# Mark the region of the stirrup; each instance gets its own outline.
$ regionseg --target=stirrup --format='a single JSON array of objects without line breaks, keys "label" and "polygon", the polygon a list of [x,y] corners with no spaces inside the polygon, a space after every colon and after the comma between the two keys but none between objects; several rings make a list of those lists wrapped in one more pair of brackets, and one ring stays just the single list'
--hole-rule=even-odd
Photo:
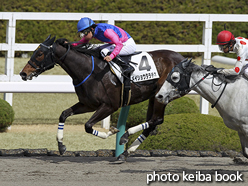
[{"label": "stirrup", "polygon": [[125,74],[128,73],[126,74],[131,73],[135,70],[134,67],[130,66],[132,65],[127,65],[129,66],[125,69],[123,69],[123,73]]}]

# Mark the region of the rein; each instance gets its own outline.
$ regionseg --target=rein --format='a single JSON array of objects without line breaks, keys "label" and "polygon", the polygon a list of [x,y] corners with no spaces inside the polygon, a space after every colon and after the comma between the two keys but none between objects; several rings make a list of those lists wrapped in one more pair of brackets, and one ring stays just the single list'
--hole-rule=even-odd
[{"label": "rein", "polygon": [[[182,93],[187,94],[196,86],[200,83],[205,79],[206,79],[206,77],[210,74],[212,73],[209,72],[197,82],[191,87],[183,91],[179,91],[180,95]],[[221,93],[217,99],[214,104],[211,105],[211,108],[214,108],[220,99],[226,87],[227,83],[226,81],[223,89]],[[220,85],[222,85],[221,83]]]},{"label": "rein", "polygon": [[208,73],[203,77],[191,87],[190,87],[187,89],[183,91],[179,91],[180,93],[181,95],[181,93],[188,94],[191,90],[205,79],[210,73]]},{"label": "rein", "polygon": [[[51,48],[51,46],[44,45],[46,44],[41,43],[40,45],[46,48],[46,54],[51,54],[46,56],[51,56],[50,59],[51,60],[47,60],[47,57],[42,61],[38,61],[34,58],[33,60],[35,64],[34,64],[30,61],[27,62],[32,66],[32,67],[36,69],[36,73],[33,75],[37,76],[46,70],[50,69],[50,68],[54,67],[54,65],[60,61],[62,61],[63,62],[70,50],[70,45],[68,45],[68,48],[66,52],[58,59],[55,55],[56,48],[56,44],[54,42]],[[94,58],[95,57],[91,56],[92,60],[92,69],[90,74],[80,83],[76,85],[74,83],[74,87],[77,87],[81,85],[90,77],[94,70]],[[50,61],[49,62],[47,66],[45,66],[45,62],[44,61],[48,61]],[[40,63],[40,68],[39,66]]]},{"label": "rein", "polygon": [[[84,83],[92,74],[94,70],[94,58],[95,57],[91,56],[92,60],[92,68],[91,73],[80,83],[76,85],[74,84],[73,83],[74,87],[78,87]],[[66,53],[61,57],[57,60],[59,61],[62,60],[63,61],[67,55],[70,49],[70,45],[68,45],[68,49]],[[54,57],[54,52],[52,54]],[[56,61],[55,63],[57,63]]]},{"label": "rein", "polygon": [[92,74],[94,70],[94,58],[95,57],[91,56],[92,60],[92,69],[90,74],[80,83],[76,85],[73,86],[76,87],[77,87],[83,84]]},{"label": "rein", "polygon": [[[49,55],[46,55],[46,58],[42,61],[38,61],[34,58],[31,60],[35,62],[33,64],[29,59],[28,64],[31,65],[35,70],[36,68],[36,72],[32,74],[37,77],[39,75],[43,72],[51,68],[53,68],[56,63],[61,60],[63,61],[67,55],[70,50],[70,45],[68,45],[68,48],[65,54],[57,60],[57,59],[54,54],[56,48],[55,43],[52,45],[53,47],[45,45],[46,44],[41,43],[40,45],[44,47],[48,50],[47,54],[51,54],[51,58],[52,59],[48,60],[47,59]],[[46,67],[44,61],[51,61]],[[55,62],[54,60],[55,58]],[[40,67],[39,65],[40,63]]]},{"label": "rein", "polygon": [[211,105],[211,108],[214,108],[218,102],[224,91],[226,87],[227,83],[226,81],[223,89],[220,95],[214,104]]},{"label": "rein", "polygon": [[[65,54],[56,61],[58,61],[62,60],[63,61],[67,55],[70,50],[70,45],[68,45],[68,48]],[[56,50],[55,44],[54,42],[52,52],[52,57],[53,55],[54,59],[56,59],[54,54],[55,48]],[[42,44],[40,44],[43,46],[46,46]],[[54,64],[56,63],[58,62],[54,62]]]}]

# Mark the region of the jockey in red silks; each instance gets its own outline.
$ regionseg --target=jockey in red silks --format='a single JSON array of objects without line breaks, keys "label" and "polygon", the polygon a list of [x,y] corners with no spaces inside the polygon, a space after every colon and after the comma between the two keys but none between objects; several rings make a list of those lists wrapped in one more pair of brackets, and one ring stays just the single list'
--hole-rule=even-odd
[{"label": "jockey in red silks", "polygon": [[[224,30],[219,33],[217,37],[217,43],[219,46],[220,50],[224,52],[224,53],[235,52],[237,55],[237,60],[234,68],[230,69],[221,69],[216,72],[221,73],[228,76],[229,75],[238,75],[240,72],[243,66],[245,66],[248,62],[248,39],[242,37],[238,37],[236,39],[233,34],[230,32],[226,30]],[[248,70],[246,67],[244,74],[247,78],[248,76]]]},{"label": "jockey in red silks", "polygon": [[116,26],[105,23],[101,23],[95,24],[94,21],[89,18],[85,17],[80,19],[77,25],[78,32],[80,33],[80,37],[83,38],[78,42],[71,45],[75,46],[79,44],[86,43],[87,43],[93,38],[95,38],[103,42],[108,43],[100,47],[101,49],[101,54],[107,62],[112,61],[112,60],[120,66],[122,67],[123,71],[123,73],[127,75],[128,74],[134,71],[134,68],[128,63],[123,61],[119,56],[120,55],[128,55],[134,53],[136,50],[136,45],[133,39],[127,32],[120,28]]}]

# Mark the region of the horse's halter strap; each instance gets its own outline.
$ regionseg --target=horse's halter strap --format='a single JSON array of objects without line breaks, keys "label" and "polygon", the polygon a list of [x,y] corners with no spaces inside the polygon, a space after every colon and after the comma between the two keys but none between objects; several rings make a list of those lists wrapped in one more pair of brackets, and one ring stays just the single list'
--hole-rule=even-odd
[{"label": "horse's halter strap", "polygon": [[[184,73],[184,71],[180,68],[182,68],[181,63],[179,66],[175,66],[170,73],[167,78],[167,81],[171,84],[176,88],[175,91],[176,92],[181,95],[183,95],[187,94],[187,90],[189,90],[190,78],[191,73]],[[180,80],[177,82],[173,82],[171,79],[172,73],[174,72],[179,72],[180,76]]]},{"label": "horse's halter strap", "polygon": [[[184,94],[184,95],[189,93],[192,89],[200,83],[208,76],[212,73],[210,72],[208,72],[208,73],[192,86],[187,89],[186,89],[182,91],[177,90],[177,93],[178,91],[180,95]],[[221,93],[217,99],[214,104],[211,105],[211,108],[214,108],[220,99],[226,87],[227,83],[225,83],[224,88],[223,88]]]},{"label": "horse's halter strap", "polygon": [[[63,60],[67,55],[70,49],[70,45],[68,45],[68,49],[64,55],[55,61],[53,60],[57,58],[54,56],[55,46],[53,43],[53,47],[48,46],[42,43],[39,45],[43,47],[47,50],[45,50],[43,49],[44,56],[45,56],[43,60],[41,61],[36,60],[35,55],[38,50],[38,48],[32,56],[31,59],[34,63],[32,63],[29,59],[28,64],[31,65],[35,70],[36,68],[36,72],[33,73],[36,77],[41,74],[41,73],[54,67],[55,64],[59,62],[57,61]],[[47,66],[46,64],[47,61]],[[49,55],[50,54],[52,55]]]},{"label": "horse's halter strap", "polygon": [[95,57],[91,56],[92,60],[92,69],[90,74],[80,83],[76,85],[74,85],[74,87],[78,87],[84,83],[92,74],[94,70],[94,58]]},{"label": "horse's halter strap", "polygon": [[[208,73],[197,82],[192,86],[187,89],[183,91],[182,92],[186,94],[187,94],[196,86],[200,83],[208,76],[209,76],[210,73]],[[181,91],[180,92],[181,94]]]},{"label": "horse's halter strap", "polygon": [[[30,65],[37,70],[36,71],[34,74],[36,76],[37,76],[46,70],[52,68],[54,66],[55,62],[53,62],[52,56],[51,59],[48,58],[52,55],[47,55],[50,53],[52,53],[52,50],[50,46],[47,46],[42,43],[41,43],[34,53],[31,58],[31,62],[29,59],[28,64]],[[39,50],[42,50],[44,54],[44,59],[41,61],[36,60],[36,53],[37,53],[40,47],[44,47],[45,49],[46,50],[42,49]],[[47,66],[45,64],[47,61],[50,62]]]}]

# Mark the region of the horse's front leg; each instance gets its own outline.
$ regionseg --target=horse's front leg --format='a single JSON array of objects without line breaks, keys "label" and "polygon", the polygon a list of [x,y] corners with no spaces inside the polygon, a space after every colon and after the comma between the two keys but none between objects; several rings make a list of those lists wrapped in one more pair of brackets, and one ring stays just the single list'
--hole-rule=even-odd
[{"label": "horse's front leg", "polygon": [[117,157],[117,160],[121,161],[125,161],[129,154],[132,152],[136,151],[136,150],[144,141],[149,135],[151,132],[155,130],[156,126],[154,125],[152,125],[152,126],[144,130],[142,134],[139,136],[138,137],[131,145],[129,148]]},{"label": "horse's front leg", "polygon": [[[164,117],[164,113],[165,107],[166,105],[160,103],[152,97],[151,99],[150,97],[149,103],[147,115],[146,122],[130,128],[124,133],[120,140],[119,144],[122,145],[127,143],[128,141],[128,137],[133,134],[142,130],[148,129],[150,127],[154,128],[153,126],[157,127],[156,126],[163,123]],[[148,131],[150,131],[149,129]]]},{"label": "horse's front leg", "polygon": [[[120,140],[120,145],[126,144],[128,141],[128,137],[133,134],[142,130],[146,130],[146,131],[144,131],[143,135],[139,136],[132,145],[136,146],[138,147],[148,136],[150,132],[154,130],[156,126],[163,123],[164,118],[164,114],[165,106],[167,106],[160,103],[156,100],[155,101],[154,97],[149,99],[149,105],[147,115],[147,122],[141,124],[130,128],[127,130],[125,134],[124,133]],[[148,128],[152,128],[151,130],[147,130],[146,129],[150,129]],[[138,146],[136,145],[135,144],[135,143],[139,144]],[[134,151],[137,149],[136,147]]]},{"label": "horse's front leg", "polygon": [[63,134],[64,126],[66,119],[70,116],[78,114],[81,114],[86,112],[90,112],[94,111],[94,110],[86,106],[79,102],[78,103],[71,107],[63,111],[60,116],[59,121],[58,129],[57,134],[58,148],[61,155],[63,155],[64,154],[66,150],[66,146],[64,145],[63,144]]},{"label": "horse's front leg", "polygon": [[148,129],[150,127],[156,126],[163,123],[163,118],[158,118],[155,120],[149,120],[149,121],[133,127],[129,128],[123,135],[120,140],[119,144],[122,145],[126,144],[128,141],[128,137],[133,134],[142,130]]},{"label": "horse's front leg", "polygon": [[243,154],[247,159],[248,157],[248,137],[246,132],[242,133],[243,132],[238,132],[238,136],[239,135],[242,148]]},{"label": "horse's front leg", "polygon": [[96,130],[92,128],[94,124],[102,120],[111,114],[115,111],[112,107],[105,105],[107,104],[102,104],[96,111],[85,125],[85,130],[86,132],[94,135],[101,138],[105,139],[112,135],[120,131],[112,126],[109,131],[107,133],[105,132],[101,132]]}]

